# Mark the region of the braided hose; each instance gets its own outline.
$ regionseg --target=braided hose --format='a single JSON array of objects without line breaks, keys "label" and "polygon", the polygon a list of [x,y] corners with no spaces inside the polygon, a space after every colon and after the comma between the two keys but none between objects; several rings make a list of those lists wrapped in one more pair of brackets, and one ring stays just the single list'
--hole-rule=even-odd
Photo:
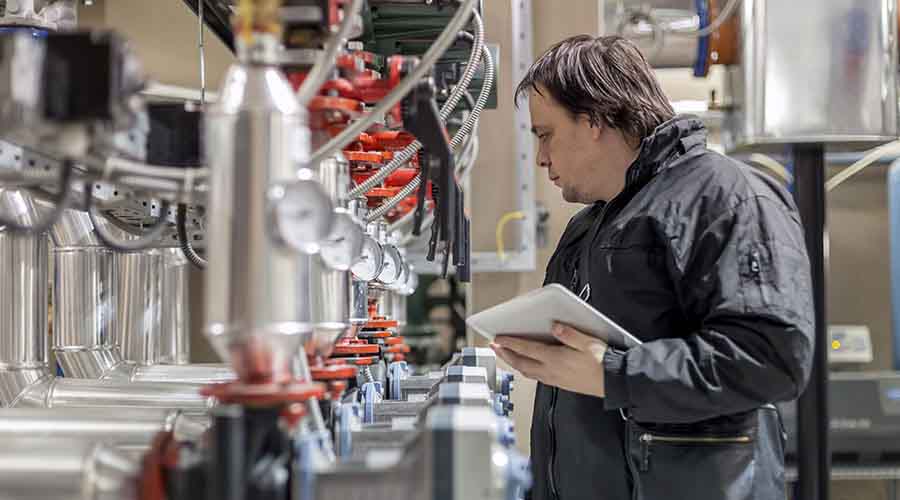
[{"label": "braided hose", "polygon": [[468,24],[477,0],[460,0],[461,4],[458,10],[442,32],[422,57],[412,71],[403,78],[400,83],[369,112],[343,130],[314,152],[308,162],[314,165],[340,151],[348,144],[356,139],[380,118],[386,114],[420,83],[437,61],[453,43],[461,30]]},{"label": "braided hose", "polygon": [[[466,68],[459,82],[454,86],[448,99],[440,109],[440,117],[442,122],[446,122],[466,92],[477,69],[477,61],[484,46],[484,26],[481,18],[477,11],[473,9],[472,18],[476,28],[473,40],[473,45]],[[348,200],[364,195],[372,189],[378,186],[390,175],[408,162],[423,147],[420,141],[416,140],[399,152],[395,154],[394,159],[383,167],[371,177],[354,188],[348,194]]]},{"label": "braided hose", "polygon": [[[453,149],[458,148],[467,135],[471,133],[480,118],[480,114],[486,106],[493,83],[495,70],[493,59],[487,47],[482,47],[482,56],[485,67],[485,78],[475,106],[463,125],[454,135],[450,143]],[[395,195],[370,213],[366,218],[366,222],[372,222],[383,216],[416,190],[423,180],[421,172]]]}]

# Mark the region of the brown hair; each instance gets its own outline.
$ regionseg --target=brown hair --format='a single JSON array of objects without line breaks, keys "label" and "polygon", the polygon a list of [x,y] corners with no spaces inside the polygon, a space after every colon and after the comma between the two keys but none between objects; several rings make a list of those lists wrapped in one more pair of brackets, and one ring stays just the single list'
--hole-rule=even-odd
[{"label": "brown hair", "polygon": [[593,37],[588,35],[577,35],[557,43],[534,62],[518,85],[515,94],[515,105],[532,89],[543,96],[541,88],[546,89],[556,101],[574,116],[586,114],[592,125],[603,123],[620,131],[639,142],[653,132],[656,127],[674,116],[674,112],[651,68],[637,47],[630,41],[618,36]]}]

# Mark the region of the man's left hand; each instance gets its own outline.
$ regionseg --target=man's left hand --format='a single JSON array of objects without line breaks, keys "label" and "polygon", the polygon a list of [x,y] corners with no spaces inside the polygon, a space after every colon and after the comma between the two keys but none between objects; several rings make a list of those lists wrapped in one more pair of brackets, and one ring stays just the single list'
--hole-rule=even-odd
[{"label": "man's left hand", "polygon": [[603,360],[607,347],[606,343],[561,323],[555,323],[552,332],[553,336],[560,341],[563,345],[551,345],[509,336],[497,336],[491,345],[492,349],[513,368],[529,378],[573,392],[600,397],[605,397],[604,371]]}]

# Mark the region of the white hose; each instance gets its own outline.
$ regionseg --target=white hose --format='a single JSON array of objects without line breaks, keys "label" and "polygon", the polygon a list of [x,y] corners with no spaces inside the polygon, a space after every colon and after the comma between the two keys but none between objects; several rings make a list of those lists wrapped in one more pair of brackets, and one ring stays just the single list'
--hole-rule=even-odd
[{"label": "white hose", "polygon": [[444,30],[424,55],[419,63],[398,85],[392,92],[383,99],[379,103],[374,109],[359,120],[350,125],[320,148],[312,155],[310,162],[314,165],[342,150],[345,146],[354,140],[405,97],[421,80],[450,46],[454,41],[458,33],[470,19],[476,0],[462,0],[462,4]]},{"label": "white hose", "polygon": [[[440,110],[441,121],[445,123],[467,90],[473,78],[478,66],[477,62],[483,49],[484,35],[484,27],[481,19],[477,12],[473,11],[472,18],[476,28],[472,48],[466,68],[460,80],[452,90],[449,97]],[[348,194],[348,200],[361,196],[378,186],[390,175],[408,162],[421,149],[422,145],[420,141],[416,140],[395,155],[391,161],[382,167],[372,176],[353,188]]]},{"label": "white hose", "polygon": [[855,175],[870,165],[878,161],[887,156],[900,155],[900,141],[894,141],[875,148],[867,152],[862,158],[832,177],[827,180],[825,186],[827,191],[831,191],[837,187],[846,180]]},{"label": "white hose", "polygon": [[364,0],[354,0],[349,9],[344,11],[344,17],[336,34],[331,37],[309,73],[297,92],[297,98],[302,106],[306,107],[308,103],[316,94],[335,66],[337,54],[352,30],[352,21],[355,15],[361,11]]}]

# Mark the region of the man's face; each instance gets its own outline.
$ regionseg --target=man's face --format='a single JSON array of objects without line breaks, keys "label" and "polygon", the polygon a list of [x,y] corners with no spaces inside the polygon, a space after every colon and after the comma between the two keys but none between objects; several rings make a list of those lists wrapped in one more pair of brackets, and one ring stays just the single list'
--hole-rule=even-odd
[{"label": "man's face", "polygon": [[563,198],[569,202],[589,204],[599,200],[609,201],[605,193],[608,183],[619,176],[609,174],[610,166],[606,165],[602,153],[601,130],[591,126],[586,116],[572,117],[568,111],[555,101],[546,89],[541,88],[540,93],[532,90],[529,95],[529,106],[533,132],[537,138],[538,144],[537,162],[539,167],[546,168],[551,181],[562,190]]}]

